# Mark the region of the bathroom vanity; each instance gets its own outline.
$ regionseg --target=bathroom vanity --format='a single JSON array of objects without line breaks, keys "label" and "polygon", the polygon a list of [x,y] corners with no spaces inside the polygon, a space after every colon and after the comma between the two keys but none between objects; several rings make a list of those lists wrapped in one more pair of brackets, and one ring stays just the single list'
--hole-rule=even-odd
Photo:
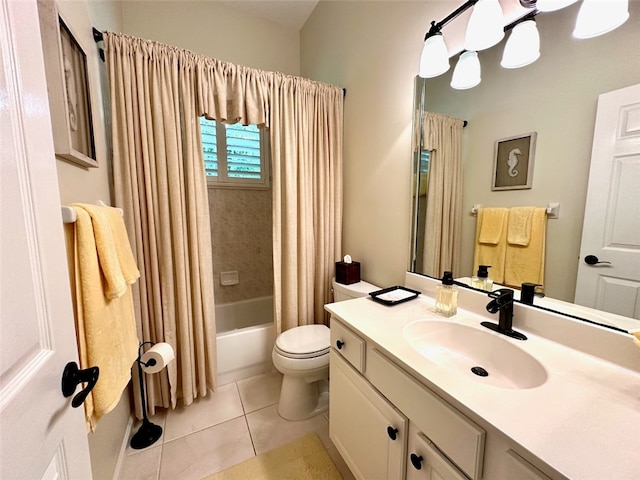
[{"label": "bathroom vanity", "polygon": [[515,305],[513,327],[528,337],[525,341],[510,338],[480,326],[481,321],[497,321],[497,316],[486,312],[487,296],[475,291],[460,292],[458,315],[447,319],[435,315],[434,302],[436,280],[408,273],[404,286],[423,292],[417,299],[390,307],[362,298],[325,306],[331,315],[330,406],[330,437],[356,477],[363,480],[385,479],[506,480],[531,479],[639,479],[640,471],[640,350],[633,344],[632,336],[523,305]]}]

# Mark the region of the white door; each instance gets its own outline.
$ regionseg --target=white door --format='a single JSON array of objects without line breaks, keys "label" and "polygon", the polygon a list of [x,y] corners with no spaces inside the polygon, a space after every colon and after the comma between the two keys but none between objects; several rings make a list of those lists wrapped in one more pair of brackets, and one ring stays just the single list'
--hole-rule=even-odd
[{"label": "white door", "polygon": [[[640,319],[640,84],[600,95],[595,126],[588,191],[586,203],[575,303],[634,318]],[[592,256],[591,261],[610,262],[590,264],[585,261],[586,256]]]},{"label": "white door", "polygon": [[77,354],[52,137],[36,4],[34,0],[0,0],[0,338],[0,479],[91,479],[91,473],[83,408],[71,408],[71,397],[65,398],[61,391],[61,376],[67,361],[77,361]]}]

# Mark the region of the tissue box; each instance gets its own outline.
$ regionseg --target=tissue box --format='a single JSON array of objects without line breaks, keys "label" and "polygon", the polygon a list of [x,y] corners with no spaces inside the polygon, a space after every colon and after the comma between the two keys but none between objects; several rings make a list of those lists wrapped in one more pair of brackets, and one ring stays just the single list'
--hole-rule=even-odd
[{"label": "tissue box", "polygon": [[342,261],[340,262],[336,262],[335,267],[335,272],[336,282],[343,284],[351,284],[359,282],[361,280],[360,275],[360,263],[358,262],[346,263]]}]

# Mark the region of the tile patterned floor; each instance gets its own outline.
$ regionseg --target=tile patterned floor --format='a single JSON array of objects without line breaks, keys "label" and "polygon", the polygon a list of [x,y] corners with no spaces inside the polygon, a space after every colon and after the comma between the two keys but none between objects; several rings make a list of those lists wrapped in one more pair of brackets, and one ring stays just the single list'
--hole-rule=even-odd
[{"label": "tile patterned floor", "polygon": [[[183,407],[154,416],[150,421],[163,427],[163,435],[155,445],[143,450],[134,450],[128,447],[126,457],[120,472],[119,480],[197,480],[289,442],[315,431],[319,436],[344,479],[349,480],[354,478],[329,438],[327,415],[320,415],[304,421],[290,422],[283,419],[276,413],[282,378],[281,374],[274,371],[222,386],[205,398],[199,399],[187,408]],[[137,425],[132,432],[137,431]]]}]

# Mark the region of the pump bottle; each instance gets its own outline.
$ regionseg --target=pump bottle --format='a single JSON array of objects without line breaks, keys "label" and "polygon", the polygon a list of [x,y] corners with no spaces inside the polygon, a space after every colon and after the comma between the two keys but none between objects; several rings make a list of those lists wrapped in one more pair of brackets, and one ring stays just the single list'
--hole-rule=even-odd
[{"label": "pump bottle", "polygon": [[493,281],[488,275],[488,269],[492,266],[484,265],[479,265],[478,268],[477,275],[471,278],[471,286],[474,288],[486,291],[492,291],[493,287]]},{"label": "pump bottle", "polygon": [[446,317],[450,317],[456,314],[457,310],[457,295],[458,293],[456,284],[454,285],[452,272],[446,271],[443,276],[441,284],[436,286],[436,314]]}]

